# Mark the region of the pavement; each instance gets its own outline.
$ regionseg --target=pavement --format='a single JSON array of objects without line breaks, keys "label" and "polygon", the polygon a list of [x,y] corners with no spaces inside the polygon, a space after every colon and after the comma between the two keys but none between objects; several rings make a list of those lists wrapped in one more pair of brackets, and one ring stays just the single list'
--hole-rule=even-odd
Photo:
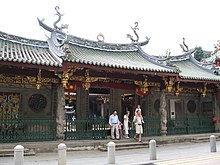
[{"label": "pavement", "polygon": [[[61,140],[55,141],[32,142],[28,142],[10,143],[4,143],[0,144],[0,149],[12,149],[17,145],[22,145],[26,148],[27,148],[36,153],[44,153],[57,152],[57,146],[61,143],[65,143],[67,146],[68,150],[73,151],[98,150],[99,146],[105,145],[109,142],[112,141],[109,137],[108,139],[100,140],[69,140],[65,141]],[[142,140],[144,142],[148,142],[153,139],[157,141],[157,145],[169,144],[173,143],[194,142],[205,142],[209,141],[209,137],[212,135],[216,135],[216,140],[220,140],[220,133],[204,133],[206,134],[201,134],[181,135],[160,136],[143,137]],[[132,138],[129,139],[113,140],[116,144],[119,143],[128,143],[126,144],[133,143],[135,140]]]},{"label": "pavement", "polygon": [[[220,143],[219,138],[217,138],[217,152],[210,152],[210,147],[209,138],[211,134],[198,134],[194,135],[186,135],[159,137],[147,137],[143,138],[143,141],[149,141],[151,138],[157,141],[157,160],[150,160],[149,154],[149,148],[147,147],[139,149],[120,150],[115,152],[116,164],[119,165],[172,165],[177,165],[181,164],[188,165],[213,165],[220,164],[220,153],[218,150]],[[102,152],[96,149],[96,145],[100,145],[102,143],[107,143],[111,140],[107,139],[108,140],[84,141],[65,141],[66,146],[73,144],[77,147],[84,146],[92,146],[95,148],[91,148],[68,151],[67,154],[67,165],[108,165],[107,152]],[[53,152],[37,152],[35,156],[24,156],[24,165],[51,165],[58,164],[58,157],[57,150],[54,149]],[[48,147],[52,144],[57,147],[57,144],[63,141],[56,141],[54,142],[32,142],[18,143],[24,146],[31,145],[31,143],[33,147],[34,143],[37,147],[43,146],[51,148],[54,147]],[[0,165],[14,165],[13,157],[0,157]],[[10,145],[8,144],[0,144],[1,148]],[[220,137],[218,133],[213,133],[216,137]],[[127,142],[131,141],[135,139],[126,139],[126,143]],[[114,142],[118,143],[125,140],[120,140]],[[14,146],[17,144],[9,144]]]},{"label": "pavement", "polygon": [[[157,148],[157,160],[150,160],[149,153],[149,148],[136,149],[132,150],[124,150],[116,151],[115,160],[117,165],[215,165],[220,164],[220,153],[218,147],[216,152],[210,152],[209,146],[209,142],[195,143],[187,142],[182,143],[177,143],[162,145]],[[107,152],[101,152],[97,150],[91,151],[73,151],[67,153],[67,165],[108,165]],[[24,158],[24,165],[53,165],[58,164],[57,156],[58,157],[57,153],[39,153],[35,156],[29,156]],[[14,165],[13,157],[0,157],[0,165]],[[219,146],[220,142],[217,142],[217,146]]]}]

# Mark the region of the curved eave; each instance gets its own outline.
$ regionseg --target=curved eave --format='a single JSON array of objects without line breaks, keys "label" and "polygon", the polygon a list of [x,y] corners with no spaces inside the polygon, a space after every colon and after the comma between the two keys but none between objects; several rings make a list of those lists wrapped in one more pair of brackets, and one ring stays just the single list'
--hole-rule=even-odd
[{"label": "curved eave", "polygon": [[148,54],[144,52],[144,50],[140,47],[139,46],[139,51],[142,56],[145,60],[147,60],[152,63],[155,63],[153,64],[169,69],[174,71],[172,72],[178,73],[177,68],[174,66],[168,66],[166,60],[168,60],[168,58],[158,58]]},{"label": "curved eave", "polygon": [[216,75],[212,72],[205,70],[202,68],[198,66],[189,59],[188,60],[180,61],[173,62],[174,64],[178,66],[180,70],[179,75],[180,78],[183,79],[203,81],[220,81],[220,76]]},{"label": "curved eave", "polygon": [[43,21],[38,18],[37,17],[39,25],[46,30],[50,32],[54,31],[55,30],[44,23],[43,22]]},{"label": "curved eave", "polygon": [[[196,65],[196,66],[205,71],[210,73],[214,74],[214,71],[219,71],[217,69],[212,66],[212,64],[208,63],[204,63],[197,61],[191,54],[189,57],[190,61]],[[209,66],[210,66],[210,68],[206,68]]]}]

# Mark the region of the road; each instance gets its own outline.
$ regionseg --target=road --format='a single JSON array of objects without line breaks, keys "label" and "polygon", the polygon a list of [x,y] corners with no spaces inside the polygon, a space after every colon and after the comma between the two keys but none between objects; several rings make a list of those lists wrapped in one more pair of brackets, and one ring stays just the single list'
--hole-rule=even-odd
[{"label": "road", "polygon": [[[217,142],[217,152],[211,153],[208,141],[203,143],[187,143],[173,144],[165,145],[157,147],[157,160],[149,160],[149,148],[137,149],[116,151],[116,161],[117,165],[145,165],[149,164],[160,165],[213,165],[220,164],[220,151],[218,151],[218,147],[220,144],[220,142]],[[67,165],[107,165],[107,152],[103,152],[96,150],[94,151],[76,151],[68,152],[67,157]],[[42,153],[35,156],[28,156],[24,158],[24,165],[57,165],[57,153]],[[0,165],[14,165],[13,157],[0,157]]]}]

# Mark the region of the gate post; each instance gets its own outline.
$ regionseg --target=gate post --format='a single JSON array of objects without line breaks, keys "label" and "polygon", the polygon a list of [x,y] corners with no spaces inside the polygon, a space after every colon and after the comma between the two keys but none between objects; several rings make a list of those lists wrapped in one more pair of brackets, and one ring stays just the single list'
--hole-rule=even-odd
[{"label": "gate post", "polygon": [[14,147],[14,165],[23,165],[24,153],[24,147],[21,145],[16,145],[18,146]]},{"label": "gate post", "polygon": [[114,142],[110,142],[107,144],[108,156],[108,165],[115,165],[115,143]]},{"label": "gate post", "polygon": [[217,151],[216,148],[216,139],[215,135],[211,135],[210,138],[210,152],[216,152]]},{"label": "gate post", "polygon": [[156,141],[154,140],[150,140],[149,144],[150,154],[150,160],[156,160]]},{"label": "gate post", "polygon": [[65,144],[64,143],[60,143],[58,146],[58,165],[66,165],[66,161],[67,163],[66,158],[66,152],[67,148]]}]

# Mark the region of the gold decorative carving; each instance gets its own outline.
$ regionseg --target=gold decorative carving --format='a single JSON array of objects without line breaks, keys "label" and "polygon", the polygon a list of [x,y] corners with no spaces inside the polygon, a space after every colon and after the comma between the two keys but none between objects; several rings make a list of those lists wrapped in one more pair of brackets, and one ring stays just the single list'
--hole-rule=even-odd
[{"label": "gold decorative carving", "polygon": [[85,90],[89,90],[89,89],[91,86],[90,82],[86,82],[82,84],[82,86]]},{"label": "gold decorative carving", "polygon": [[207,83],[204,83],[203,88],[197,88],[197,91],[203,96],[201,97],[205,97],[207,92]]},{"label": "gold decorative carving", "polygon": [[[18,93],[4,93],[0,92],[0,119],[5,120],[7,124],[7,120],[13,120],[18,118],[18,115],[20,104],[19,105],[20,99],[20,94]],[[4,126],[4,122],[3,125],[1,126]],[[8,126],[10,126],[9,124]]]},{"label": "gold decorative carving", "polygon": [[[36,77],[28,76],[23,76],[13,75],[15,76],[0,74],[0,83],[4,83],[8,84],[12,83],[17,84],[35,84],[35,86],[37,82],[37,78]],[[41,76],[41,85],[47,85],[53,83],[57,84],[59,83],[59,79],[51,78],[42,78]]]},{"label": "gold decorative carving", "polygon": [[179,96],[180,92],[183,91],[183,88],[179,86],[181,85],[178,85],[181,83],[178,81],[176,86],[175,95],[178,96]]},{"label": "gold decorative carving", "polygon": [[73,76],[73,73],[77,71],[75,70],[82,70],[83,68],[72,66],[70,67],[68,67],[67,71],[62,72],[62,73],[55,72],[55,76],[56,75],[60,78],[64,88],[68,88],[68,83],[69,85],[68,81],[70,80],[74,80],[75,76]]},{"label": "gold decorative carving", "polygon": [[164,77],[163,76],[163,80],[165,84],[166,88],[166,89],[168,92],[172,92],[173,90],[173,86],[175,83],[175,77],[166,77],[168,78]]},{"label": "gold decorative carving", "polygon": [[71,72],[76,72],[77,70],[81,70],[85,69],[81,67],[71,66],[67,68],[69,69],[66,71],[70,73]]},{"label": "gold decorative carving", "polygon": [[89,89],[91,86],[91,84],[89,83],[98,81],[98,78],[96,77],[90,77],[88,68],[86,71],[85,69],[85,77],[83,82],[84,82],[82,85],[85,90],[89,90]]},{"label": "gold decorative carving", "polygon": [[139,86],[141,91],[145,94],[149,91],[149,87],[152,86],[158,87],[161,85],[158,83],[152,82],[148,82],[147,76],[145,76],[144,81],[134,81],[134,84]]},{"label": "gold decorative carving", "polygon": [[149,90],[148,88],[149,86],[146,78],[144,81],[134,81],[134,83],[140,87],[140,89],[144,94],[148,92]]},{"label": "gold decorative carving", "polygon": [[40,89],[42,84],[41,83],[42,81],[41,70],[40,68],[36,79],[36,88],[39,90]]},{"label": "gold decorative carving", "polygon": [[68,72],[63,72],[61,81],[63,85],[64,88],[67,88],[69,77],[70,76]]},{"label": "gold decorative carving", "polygon": [[85,76],[77,76],[73,75],[75,76],[71,76],[70,75],[69,80],[80,81],[82,82],[82,87],[87,90],[89,90],[90,86],[91,88],[91,83],[94,82],[98,81],[99,80],[107,81],[107,80],[106,78],[98,77],[91,77],[89,73],[89,69],[86,69],[85,72]]}]

